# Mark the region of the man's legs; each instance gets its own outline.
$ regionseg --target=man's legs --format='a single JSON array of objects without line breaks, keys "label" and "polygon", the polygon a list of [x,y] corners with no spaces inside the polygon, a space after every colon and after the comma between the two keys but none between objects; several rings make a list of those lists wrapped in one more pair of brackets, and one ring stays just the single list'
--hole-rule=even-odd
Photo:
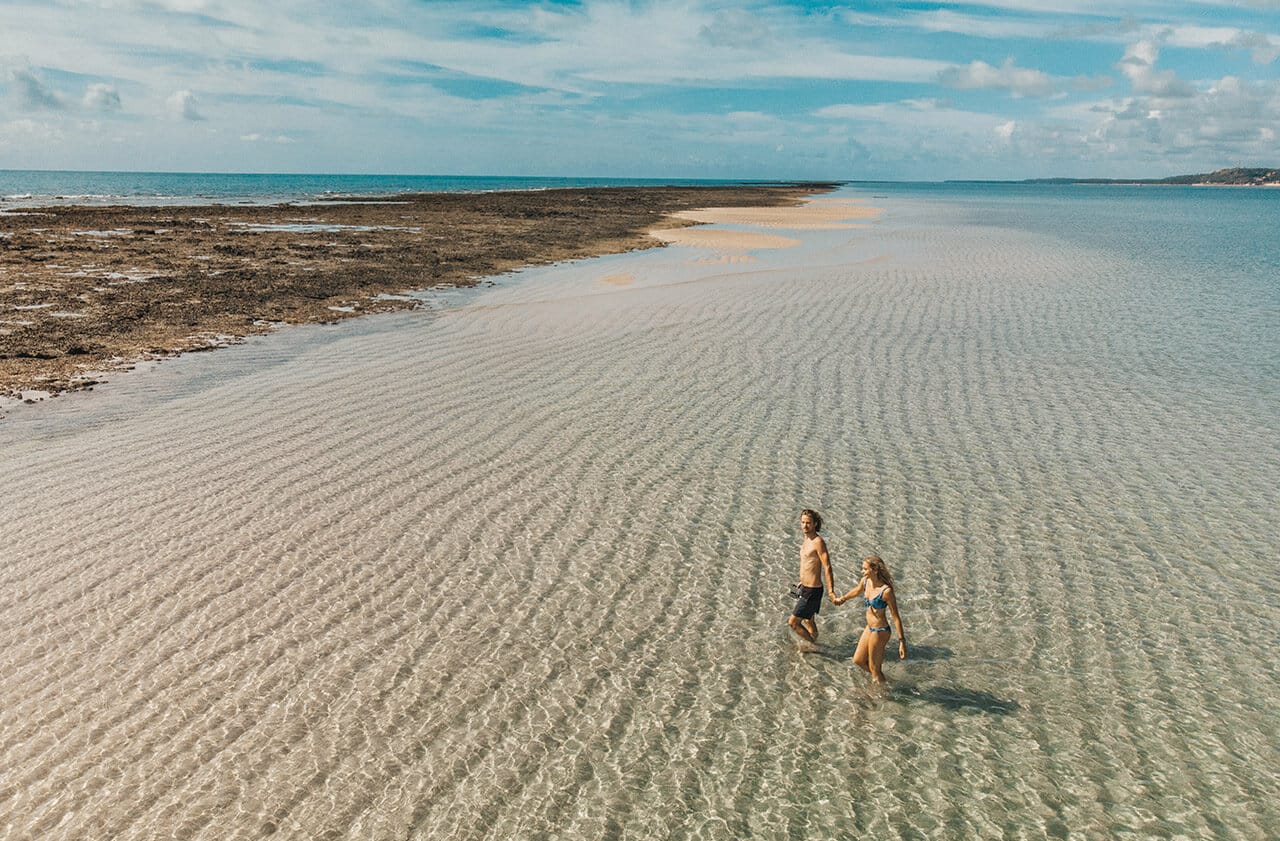
[{"label": "man's legs", "polygon": [[800,586],[799,595],[788,621],[789,625],[795,633],[808,643],[817,645],[818,629],[816,623],[816,615],[820,609],[823,592],[822,588],[815,588]]},{"label": "man's legs", "polygon": [[[816,643],[816,625],[811,618],[803,620],[793,614],[788,618],[788,623],[791,629],[799,636],[806,641],[812,643]],[[808,626],[813,625],[812,632]]]}]

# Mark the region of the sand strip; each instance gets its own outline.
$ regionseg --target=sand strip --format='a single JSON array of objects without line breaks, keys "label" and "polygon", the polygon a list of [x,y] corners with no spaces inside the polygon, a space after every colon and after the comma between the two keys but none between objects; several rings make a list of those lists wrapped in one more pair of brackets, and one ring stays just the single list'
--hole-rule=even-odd
[{"label": "sand strip", "polygon": [[863,227],[848,220],[873,220],[882,213],[882,209],[865,205],[859,201],[846,199],[818,199],[792,206],[770,207],[719,207],[681,211],[673,215],[678,218],[702,224],[732,224],[796,230],[843,229]]},{"label": "sand strip", "polygon": [[783,236],[755,231],[742,231],[713,228],[694,227],[656,230],[652,234],[655,238],[667,243],[705,248],[720,252],[734,253],[760,249],[774,249],[794,247],[800,245],[800,240]]},{"label": "sand strip", "polygon": [[881,209],[865,205],[856,200],[840,199],[819,199],[786,206],[715,207],[680,211],[673,214],[674,218],[697,224],[696,227],[655,229],[650,235],[666,243],[703,248],[716,252],[720,258],[733,257],[749,259],[749,251],[795,247],[801,240],[766,231],[701,227],[707,225],[730,225],[739,227],[785,230],[821,230],[854,229],[867,226],[851,223],[848,219],[873,220],[883,213]]}]

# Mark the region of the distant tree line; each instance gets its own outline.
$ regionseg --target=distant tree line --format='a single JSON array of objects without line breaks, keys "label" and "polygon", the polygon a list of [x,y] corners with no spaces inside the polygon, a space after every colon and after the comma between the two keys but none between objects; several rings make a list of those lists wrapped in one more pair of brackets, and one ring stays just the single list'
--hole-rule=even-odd
[{"label": "distant tree line", "polygon": [[1280,182],[1280,169],[1272,168],[1241,168],[1237,167],[1217,170],[1206,174],[1175,176],[1161,180],[1156,183],[1185,184],[1206,183],[1232,185],[1257,185]]},{"label": "distant tree line", "polygon": [[1024,183],[1077,184],[1155,184],[1178,185],[1210,184],[1217,185],[1257,186],[1272,184],[1280,184],[1280,168],[1249,168],[1235,167],[1222,169],[1209,173],[1180,175],[1157,179],[1058,178],[1029,179]]}]

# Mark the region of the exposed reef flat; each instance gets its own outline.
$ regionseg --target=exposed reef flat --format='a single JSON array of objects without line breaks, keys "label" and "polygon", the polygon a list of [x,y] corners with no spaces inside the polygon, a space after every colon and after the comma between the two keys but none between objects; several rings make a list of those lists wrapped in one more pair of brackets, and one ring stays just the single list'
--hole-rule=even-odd
[{"label": "exposed reef flat", "polygon": [[92,387],[103,372],[127,367],[138,360],[222,346],[283,323],[321,322],[419,305],[396,293],[442,285],[468,285],[515,268],[662,245],[648,230],[694,224],[671,214],[706,207],[770,207],[796,204],[801,197],[834,188],[832,183],[782,183],[726,186],[621,187],[478,193],[433,193],[268,206],[48,207],[0,212],[0,395],[20,397]]}]

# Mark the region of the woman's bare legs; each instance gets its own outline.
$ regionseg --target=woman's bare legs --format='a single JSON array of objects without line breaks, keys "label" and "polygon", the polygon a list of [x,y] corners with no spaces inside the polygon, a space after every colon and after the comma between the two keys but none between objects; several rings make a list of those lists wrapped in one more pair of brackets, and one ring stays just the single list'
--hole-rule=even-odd
[{"label": "woman's bare legs", "polygon": [[864,637],[869,636],[874,638],[869,643],[869,671],[873,677],[873,682],[882,684],[886,683],[882,668],[885,654],[885,650],[891,634],[887,632],[874,633],[868,630],[864,630]]},{"label": "woman's bare legs", "polygon": [[871,674],[871,669],[869,665],[869,654],[872,646],[872,642],[869,638],[877,636],[864,628],[860,637],[853,659],[854,664],[865,671]]}]

